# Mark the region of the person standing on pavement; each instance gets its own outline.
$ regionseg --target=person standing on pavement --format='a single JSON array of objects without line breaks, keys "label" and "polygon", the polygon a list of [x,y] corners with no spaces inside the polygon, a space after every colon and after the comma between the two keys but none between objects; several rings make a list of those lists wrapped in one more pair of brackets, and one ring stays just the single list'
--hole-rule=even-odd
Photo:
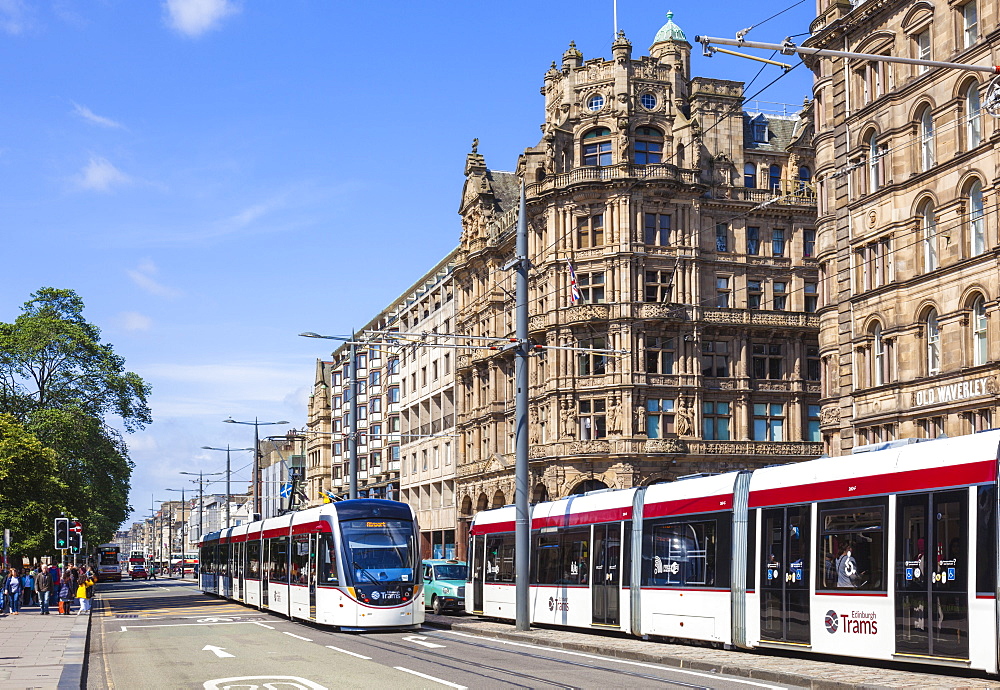
[{"label": "person standing on pavement", "polygon": [[93,584],[88,575],[84,573],[81,573],[77,586],[76,593],[75,595],[79,602],[79,608],[77,612],[77,615],[89,612],[89,600],[87,596],[88,588]]},{"label": "person standing on pavement", "polygon": [[34,588],[39,602],[41,615],[49,615],[49,605],[50,601],[49,596],[53,586],[51,577],[46,569],[42,568],[38,574],[34,577]]},{"label": "person standing on pavement", "polygon": [[8,577],[6,581],[5,590],[6,597],[9,601],[9,605],[12,615],[19,615],[23,587],[20,576],[15,568],[10,568]]},{"label": "person standing on pavement", "polygon": [[62,573],[59,595],[61,607],[61,613],[68,615],[70,613],[72,600],[75,588],[75,583],[71,569],[67,569]]},{"label": "person standing on pavement", "polygon": [[22,576],[22,606],[29,606],[33,604],[34,594],[34,570],[25,570]]},{"label": "person standing on pavement", "polygon": [[57,605],[59,599],[60,577],[61,572],[59,567],[54,564],[49,566],[48,573],[50,577],[51,585],[49,593],[49,606]]}]

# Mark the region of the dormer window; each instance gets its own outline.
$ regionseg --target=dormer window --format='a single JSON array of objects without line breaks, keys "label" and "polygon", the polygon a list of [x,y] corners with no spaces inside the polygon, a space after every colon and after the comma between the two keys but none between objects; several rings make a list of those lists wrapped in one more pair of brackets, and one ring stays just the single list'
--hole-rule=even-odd
[{"label": "dormer window", "polygon": [[634,162],[639,165],[654,164],[662,163],[663,135],[659,130],[651,127],[639,127],[636,131],[636,141],[634,146],[635,152]]},{"label": "dormer window", "polygon": [[583,166],[604,166],[612,164],[612,153],[611,130],[605,126],[588,131],[583,137]]},{"label": "dormer window", "polygon": [[759,115],[753,120],[751,125],[753,141],[756,143],[768,143],[768,123],[763,115]]}]

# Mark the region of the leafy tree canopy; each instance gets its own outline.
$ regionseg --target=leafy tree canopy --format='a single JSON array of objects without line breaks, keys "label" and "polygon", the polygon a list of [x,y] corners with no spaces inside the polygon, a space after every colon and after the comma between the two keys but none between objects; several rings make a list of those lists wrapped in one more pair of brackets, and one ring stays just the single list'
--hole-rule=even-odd
[{"label": "leafy tree canopy", "polygon": [[127,431],[139,430],[152,421],[147,402],[150,388],[137,374],[124,370],[124,359],[115,353],[111,345],[100,342],[100,330],[83,318],[83,300],[71,289],[42,288],[32,295],[13,324],[0,324],[0,410],[10,412],[24,419],[37,410],[74,408],[99,419],[110,413],[118,415]]},{"label": "leafy tree canopy", "polygon": [[0,525],[11,530],[13,554],[36,555],[51,552],[53,519],[66,509],[64,502],[69,496],[68,487],[57,474],[57,456],[55,451],[46,447],[10,414],[0,414]]}]

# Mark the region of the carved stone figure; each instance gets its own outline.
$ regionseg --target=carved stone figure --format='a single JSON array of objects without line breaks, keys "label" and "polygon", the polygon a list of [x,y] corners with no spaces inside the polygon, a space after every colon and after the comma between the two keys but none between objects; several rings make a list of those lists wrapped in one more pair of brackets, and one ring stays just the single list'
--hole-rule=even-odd
[{"label": "carved stone figure", "polygon": [[685,406],[679,408],[675,414],[675,430],[678,436],[690,436],[693,432],[693,422],[690,408]]},{"label": "carved stone figure", "polygon": [[624,427],[623,412],[620,399],[617,396],[612,398],[608,413],[608,431],[614,433],[624,433]]},{"label": "carved stone figure", "polygon": [[562,420],[563,430],[563,436],[570,438],[574,438],[575,434],[574,431],[575,417],[573,407],[571,401],[563,401],[561,404],[561,408],[560,415]]},{"label": "carved stone figure", "polygon": [[645,435],[647,428],[647,412],[644,405],[638,405],[635,409],[637,428],[637,435]]},{"label": "carved stone figure", "polygon": [[477,153],[477,152],[479,141],[478,137],[473,139],[472,148],[472,153]]}]

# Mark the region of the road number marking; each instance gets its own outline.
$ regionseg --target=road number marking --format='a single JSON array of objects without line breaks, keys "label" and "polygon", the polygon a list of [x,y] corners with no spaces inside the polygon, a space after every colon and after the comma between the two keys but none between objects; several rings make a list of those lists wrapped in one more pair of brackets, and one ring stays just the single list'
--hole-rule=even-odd
[{"label": "road number marking", "polygon": [[412,635],[401,638],[404,640],[410,641],[423,646],[430,648],[444,648],[445,645],[438,644],[426,641],[428,637],[417,635]]},{"label": "road number marking", "polygon": [[356,657],[361,659],[370,660],[371,657],[366,656],[333,646],[327,645],[326,647],[333,650]]},{"label": "road number marking", "polygon": [[435,682],[460,690],[467,690],[467,686],[464,686],[446,681],[435,677],[402,667],[395,667],[395,669]]}]

